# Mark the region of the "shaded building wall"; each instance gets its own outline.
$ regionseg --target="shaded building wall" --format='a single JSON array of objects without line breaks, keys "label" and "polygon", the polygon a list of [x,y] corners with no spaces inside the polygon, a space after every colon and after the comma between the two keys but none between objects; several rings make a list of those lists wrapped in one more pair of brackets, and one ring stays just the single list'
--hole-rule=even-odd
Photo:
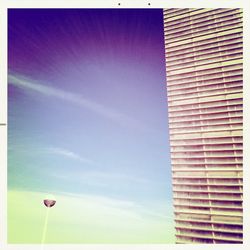
[{"label": "shaded building wall", "polygon": [[172,173],[176,237],[176,243],[242,243],[242,237],[242,111],[242,9],[164,9],[164,23],[166,58],[167,84]]}]

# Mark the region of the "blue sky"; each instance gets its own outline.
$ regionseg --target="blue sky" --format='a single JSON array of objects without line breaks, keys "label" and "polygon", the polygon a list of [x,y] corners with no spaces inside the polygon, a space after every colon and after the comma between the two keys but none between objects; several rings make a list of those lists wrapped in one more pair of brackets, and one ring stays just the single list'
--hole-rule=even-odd
[{"label": "blue sky", "polygon": [[[136,208],[136,212],[142,214],[146,211],[171,224],[172,213],[171,206],[171,176],[168,131],[163,29],[162,10],[158,9],[152,10],[133,9],[129,10],[30,10],[23,9],[19,10],[9,10],[9,43],[9,99],[8,116],[9,122],[8,143],[8,187],[12,197],[21,202],[22,195],[47,193],[78,200],[93,197],[98,200],[117,202],[122,205],[124,210]],[[15,235],[16,229],[21,223],[21,214],[17,215],[10,208],[9,221],[13,228],[9,232],[10,241],[15,242],[22,240]],[[93,242],[107,242],[101,237]],[[57,243],[58,239],[54,237],[51,241]],[[127,240],[122,238],[121,242],[128,242],[129,236]],[[133,204],[132,208],[127,204]],[[151,221],[147,226],[152,225]]]}]

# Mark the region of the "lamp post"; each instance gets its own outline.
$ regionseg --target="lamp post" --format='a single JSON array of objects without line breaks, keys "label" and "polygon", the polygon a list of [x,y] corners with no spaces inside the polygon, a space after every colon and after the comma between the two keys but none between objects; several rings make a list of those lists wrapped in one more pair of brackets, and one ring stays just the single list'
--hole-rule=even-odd
[{"label": "lamp post", "polygon": [[53,198],[49,197],[49,198],[43,200],[44,205],[46,206],[46,211],[47,209],[46,213],[45,220],[44,224],[42,237],[41,244],[41,250],[43,249],[44,244],[46,236],[47,228],[49,214],[50,208],[54,206],[56,204],[56,200]]}]

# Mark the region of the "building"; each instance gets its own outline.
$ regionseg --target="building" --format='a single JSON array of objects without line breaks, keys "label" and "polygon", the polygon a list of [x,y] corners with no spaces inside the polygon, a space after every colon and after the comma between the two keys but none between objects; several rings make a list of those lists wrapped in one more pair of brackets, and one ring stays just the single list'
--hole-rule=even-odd
[{"label": "building", "polygon": [[170,138],[173,190],[176,236],[176,243],[242,243],[243,239],[242,224],[243,217],[242,208],[242,168],[243,161],[242,152],[243,148],[242,141],[242,45],[242,9],[190,9],[185,8],[181,9],[164,9],[164,22],[167,80],[169,126]]}]

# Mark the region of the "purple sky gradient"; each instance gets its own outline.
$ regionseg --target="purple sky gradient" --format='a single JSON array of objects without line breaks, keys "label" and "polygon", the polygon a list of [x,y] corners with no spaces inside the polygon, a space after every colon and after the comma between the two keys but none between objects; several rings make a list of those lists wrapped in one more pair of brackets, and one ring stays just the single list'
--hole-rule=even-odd
[{"label": "purple sky gradient", "polygon": [[8,182],[10,188],[62,192],[95,194],[128,199],[143,203],[163,205],[171,200],[171,177],[168,134],[164,52],[163,19],[161,9],[105,9],[10,9],[8,15],[9,113],[9,149]]}]

